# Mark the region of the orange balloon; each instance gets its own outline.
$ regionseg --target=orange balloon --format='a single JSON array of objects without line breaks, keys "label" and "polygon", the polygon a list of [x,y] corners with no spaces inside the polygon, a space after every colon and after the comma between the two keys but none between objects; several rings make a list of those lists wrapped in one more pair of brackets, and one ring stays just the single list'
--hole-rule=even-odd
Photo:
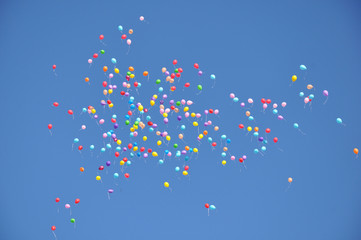
[{"label": "orange balloon", "polygon": [[163,74],[164,73],[166,72],[166,68],[164,66],[162,69]]},{"label": "orange balloon", "polygon": [[246,116],[250,116],[250,111],[246,111]]},{"label": "orange balloon", "polygon": [[143,74],[143,76],[148,76],[148,72],[146,71],[144,71]]},{"label": "orange balloon", "polygon": [[129,34],[133,34],[133,29],[129,29]]},{"label": "orange balloon", "polygon": [[189,146],[185,146],[185,150],[188,151],[189,151],[190,147]]},{"label": "orange balloon", "polygon": [[206,130],[202,132],[204,133],[202,134],[207,135],[208,133],[208,131]]},{"label": "orange balloon", "polygon": [[309,89],[310,91],[313,87],[313,85],[309,84],[307,86],[308,91]]},{"label": "orange balloon", "polygon": [[289,179],[288,177],[288,182],[291,183],[292,183],[293,179],[290,177]]},{"label": "orange balloon", "polygon": [[108,67],[106,66],[105,67],[104,65],[103,70],[105,73],[108,69]]},{"label": "orange balloon", "polygon": [[357,155],[359,152],[358,148],[354,148],[353,152]]},{"label": "orange balloon", "polygon": [[84,167],[80,167],[80,171],[83,172],[84,172]]},{"label": "orange balloon", "polygon": [[215,131],[218,131],[219,129],[218,125],[217,127],[216,125],[214,128]]},{"label": "orange balloon", "polygon": [[223,150],[225,152],[229,149],[226,147],[224,147]]},{"label": "orange balloon", "polygon": [[134,69],[131,65],[129,68],[129,71],[134,71]]},{"label": "orange balloon", "polygon": [[89,82],[89,78],[87,76],[85,79],[85,82]]},{"label": "orange balloon", "polygon": [[254,129],[255,132],[258,132],[259,130],[258,126],[257,128],[256,126]]}]

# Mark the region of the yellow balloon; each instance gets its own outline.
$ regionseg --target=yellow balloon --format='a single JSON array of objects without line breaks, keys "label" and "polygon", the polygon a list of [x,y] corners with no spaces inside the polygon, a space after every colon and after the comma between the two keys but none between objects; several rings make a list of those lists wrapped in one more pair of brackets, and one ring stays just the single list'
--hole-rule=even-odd
[{"label": "yellow balloon", "polygon": [[155,157],[159,156],[158,155],[157,152],[152,152],[152,156]]},{"label": "yellow balloon", "polygon": [[199,149],[195,148],[192,150],[196,153],[199,151],[197,150]]},{"label": "yellow balloon", "polygon": [[169,187],[169,183],[168,182],[164,182],[164,185],[167,189]]},{"label": "yellow balloon", "polygon": [[151,106],[154,106],[155,102],[154,100],[151,100],[150,103]]},{"label": "yellow balloon", "polygon": [[163,117],[166,118],[168,117],[168,115],[165,111],[165,113],[163,113]]},{"label": "yellow balloon", "polygon": [[133,149],[134,152],[138,150],[138,147],[136,145]]},{"label": "yellow balloon", "polygon": [[198,126],[198,122],[193,122],[193,126],[197,127]]},{"label": "yellow balloon", "polygon": [[122,160],[120,161],[120,165],[124,165],[125,162]]},{"label": "yellow balloon", "polygon": [[101,180],[101,177],[100,176],[96,176],[96,180],[99,180],[97,181]]},{"label": "yellow balloon", "polygon": [[183,171],[183,175],[186,176],[188,175],[188,172],[187,171]]},{"label": "yellow balloon", "polygon": [[130,129],[131,132],[134,132],[135,130],[132,126]]},{"label": "yellow balloon", "polygon": [[252,127],[248,126],[247,129],[249,132],[252,131]]},{"label": "yellow balloon", "polygon": [[96,112],[97,111],[93,108],[91,111],[91,113],[95,114]]},{"label": "yellow balloon", "polygon": [[297,80],[297,76],[295,75],[292,76],[292,81],[295,82]]},{"label": "yellow balloon", "polygon": [[222,165],[226,165],[226,161],[224,159],[222,162]]},{"label": "yellow balloon", "polygon": [[191,113],[191,117],[195,117],[197,115],[195,113]]},{"label": "yellow balloon", "polygon": [[132,126],[135,128],[133,129],[138,129],[138,126],[136,125]]},{"label": "yellow balloon", "polygon": [[158,97],[158,95],[153,95],[153,96],[156,100]]},{"label": "yellow balloon", "polygon": [[131,73],[130,78],[134,78],[135,76],[136,75],[132,74]]},{"label": "yellow balloon", "polygon": [[114,93],[113,92],[113,89],[109,89],[108,92],[110,94]]},{"label": "yellow balloon", "polygon": [[112,103],[108,105],[110,106],[109,107],[111,108],[115,105]]},{"label": "yellow balloon", "polygon": [[117,142],[118,145],[121,145],[122,141],[118,139]]},{"label": "yellow balloon", "polygon": [[185,107],[184,110],[184,112],[187,112],[189,109],[189,107]]},{"label": "yellow balloon", "polygon": [[168,134],[166,137],[167,142],[168,141],[172,140],[171,139],[171,138]]},{"label": "yellow balloon", "polygon": [[159,140],[157,142],[158,147],[159,146],[163,143]]},{"label": "yellow balloon", "polygon": [[147,136],[143,136],[143,141],[146,141],[147,140]]},{"label": "yellow balloon", "polygon": [[142,111],[144,109],[142,105],[141,104],[138,108],[139,111]]},{"label": "yellow balloon", "polygon": [[118,74],[119,73],[119,69],[117,67],[116,69],[115,67],[114,72]]},{"label": "yellow balloon", "polygon": [[313,85],[309,84],[307,85],[307,89],[311,90],[313,87]]},{"label": "yellow balloon", "polygon": [[205,136],[203,134],[199,134],[199,138],[201,139]]}]

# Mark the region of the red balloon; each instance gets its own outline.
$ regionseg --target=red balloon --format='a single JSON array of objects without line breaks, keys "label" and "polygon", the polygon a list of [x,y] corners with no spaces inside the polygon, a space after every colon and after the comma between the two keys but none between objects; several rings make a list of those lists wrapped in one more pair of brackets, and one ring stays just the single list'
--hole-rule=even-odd
[{"label": "red balloon", "polygon": [[134,82],[134,86],[137,87],[138,87],[138,82]]},{"label": "red balloon", "polygon": [[184,83],[186,84],[183,86],[188,87],[190,86],[190,83]]},{"label": "red balloon", "polygon": [[266,101],[267,104],[270,104],[271,102],[270,98],[269,100],[268,98]]},{"label": "red balloon", "polygon": [[112,103],[111,100],[107,100],[107,104],[111,104]]},{"label": "red balloon", "polygon": [[83,148],[83,146],[81,144],[78,148],[79,151],[80,149],[80,152]]},{"label": "red balloon", "polygon": [[131,149],[133,146],[130,142],[128,145],[128,149]]},{"label": "red balloon", "polygon": [[115,156],[118,157],[120,156],[120,153],[119,152],[115,152]]},{"label": "red balloon", "polygon": [[178,68],[179,73],[182,73],[183,71],[183,69],[182,68]]},{"label": "red balloon", "polygon": [[98,54],[96,52],[94,55],[93,53],[93,58],[97,58],[98,56]]},{"label": "red balloon", "polygon": [[48,128],[49,130],[52,129],[52,124],[48,124]]},{"label": "red balloon", "polygon": [[127,157],[124,157],[122,160],[125,162],[129,161],[128,160]]},{"label": "red balloon", "polygon": [[173,65],[176,65],[178,63],[177,60],[173,60]]},{"label": "red balloon", "polygon": [[239,124],[239,128],[242,129],[244,128],[244,125],[243,124]]},{"label": "red balloon", "polygon": [[131,176],[127,173],[124,174],[125,178],[129,178]]},{"label": "red balloon", "polygon": [[127,38],[126,34],[123,34],[121,37],[123,40]]},{"label": "red balloon", "polygon": [[58,202],[60,201],[60,198],[56,198],[55,201]]},{"label": "red balloon", "polygon": [[171,110],[174,110],[175,108],[175,106],[173,104],[171,107]]},{"label": "red balloon", "polygon": [[102,170],[104,169],[104,166],[101,166],[97,169]]},{"label": "red balloon", "polygon": [[143,110],[146,114],[148,111],[148,109],[146,108]]},{"label": "red balloon", "polygon": [[54,227],[53,225],[51,228],[52,231],[55,231],[56,229],[55,225]]},{"label": "red balloon", "polygon": [[107,82],[105,81],[103,81],[102,85],[104,86],[102,87],[106,87],[107,86]]},{"label": "red balloon", "polygon": [[112,123],[116,123],[116,119],[114,118],[112,118],[111,121]]},{"label": "red balloon", "polygon": [[174,87],[173,85],[171,88],[171,91],[175,91],[176,89],[175,85]]},{"label": "red balloon", "polygon": [[261,100],[261,101],[263,104],[267,102],[266,101],[263,97]]},{"label": "red balloon", "polygon": [[147,153],[151,153],[152,151],[153,150],[149,148],[147,151],[149,152]]},{"label": "red balloon", "polygon": [[278,138],[276,137],[275,136],[273,140],[276,144],[278,142]]},{"label": "red balloon", "polygon": [[268,128],[264,131],[266,131],[266,133],[270,133],[272,131]]},{"label": "red balloon", "polygon": [[99,38],[101,40],[105,39],[104,38],[104,35],[100,35]]},{"label": "red balloon", "polygon": [[77,198],[75,201],[75,204],[78,204],[80,201],[81,200]]},{"label": "red balloon", "polygon": [[150,121],[149,121],[146,123],[150,126],[152,126],[154,124]]},{"label": "red balloon", "polygon": [[239,162],[242,163],[244,161],[243,158],[239,158]]},{"label": "red balloon", "polygon": [[214,147],[218,144],[215,142],[213,142],[212,145]]},{"label": "red balloon", "polygon": [[141,147],[140,149],[140,153],[141,152],[145,151],[145,147]]},{"label": "red balloon", "polygon": [[207,209],[211,206],[207,203],[206,202],[205,206]]},{"label": "red balloon", "polygon": [[72,110],[68,110],[68,114],[72,115],[73,113],[73,111]]},{"label": "red balloon", "polygon": [[171,75],[172,80],[173,79],[174,79],[176,75],[173,73]]},{"label": "red balloon", "polygon": [[56,69],[56,65],[54,65],[51,67],[55,70]]},{"label": "red balloon", "polygon": [[189,166],[188,165],[184,167],[185,172],[186,171],[189,170]]},{"label": "red balloon", "polygon": [[199,67],[198,63],[195,63],[194,66],[194,68],[198,69]]},{"label": "red balloon", "polygon": [[128,110],[130,111],[127,112],[129,116],[132,116],[132,111]]},{"label": "red balloon", "polygon": [[121,95],[125,95],[125,91],[121,91],[120,93]]},{"label": "red balloon", "polygon": [[212,114],[213,113],[213,109],[209,109],[209,113]]},{"label": "red balloon", "polygon": [[54,102],[53,105],[53,106],[58,107],[59,105],[59,103],[58,102]]}]

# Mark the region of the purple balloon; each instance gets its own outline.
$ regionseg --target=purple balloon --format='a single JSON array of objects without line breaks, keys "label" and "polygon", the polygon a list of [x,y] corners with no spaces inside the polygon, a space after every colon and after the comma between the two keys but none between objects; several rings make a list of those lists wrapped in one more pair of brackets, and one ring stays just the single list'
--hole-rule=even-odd
[{"label": "purple balloon", "polygon": [[163,96],[163,99],[167,99],[167,95],[165,93]]},{"label": "purple balloon", "polygon": [[174,100],[170,100],[169,104],[172,105],[174,104]]},{"label": "purple balloon", "polygon": [[152,126],[153,128],[157,128],[157,124],[154,123]]},{"label": "purple balloon", "polygon": [[278,118],[279,120],[283,120],[284,119],[283,116],[279,115]]},{"label": "purple balloon", "polygon": [[160,100],[160,104],[163,104],[164,102],[164,100]]},{"label": "purple balloon", "polygon": [[206,122],[205,121],[204,126],[208,126],[208,123]]},{"label": "purple balloon", "polygon": [[116,134],[113,133],[111,136],[113,139],[116,138]]},{"label": "purple balloon", "polygon": [[111,85],[109,85],[109,89],[113,89],[113,86]]},{"label": "purple balloon", "polygon": [[181,116],[177,116],[178,121],[181,121],[182,119],[182,117]]},{"label": "purple balloon", "polygon": [[263,137],[259,137],[258,141],[259,140],[261,142],[265,139]]},{"label": "purple balloon", "polygon": [[208,110],[206,110],[203,112],[207,115],[209,113]]},{"label": "purple balloon", "polygon": [[198,71],[198,75],[200,76],[204,73],[202,71]]},{"label": "purple balloon", "polygon": [[110,166],[111,164],[110,160],[109,162],[108,160],[106,163],[107,166]]},{"label": "purple balloon", "polygon": [[141,104],[142,103],[137,103],[136,105],[137,109]]},{"label": "purple balloon", "polygon": [[113,89],[117,89],[117,85],[113,85]]},{"label": "purple balloon", "polygon": [[186,150],[182,150],[181,153],[181,154],[185,155],[187,153]]},{"label": "purple balloon", "polygon": [[98,119],[98,115],[94,115],[94,119]]},{"label": "purple balloon", "polygon": [[125,92],[125,96],[128,97],[129,96],[129,92]]},{"label": "purple balloon", "polygon": [[118,123],[115,123],[114,125],[114,129],[117,129],[119,127]]},{"label": "purple balloon", "polygon": [[245,103],[243,101],[240,105],[241,107],[245,107]]},{"label": "purple balloon", "polygon": [[113,189],[109,189],[108,192],[109,193],[113,193],[115,191]]},{"label": "purple balloon", "polygon": [[328,96],[329,94],[327,90],[324,90],[323,93],[324,96]]},{"label": "purple balloon", "polygon": [[151,100],[155,100],[155,99],[152,95]]},{"label": "purple balloon", "polygon": [[168,118],[164,118],[164,122],[166,125],[169,121]]},{"label": "purple balloon", "polygon": [[248,156],[244,155],[241,157],[245,160],[248,158],[246,157]]},{"label": "purple balloon", "polygon": [[106,102],[103,100],[101,100],[101,104],[102,106],[106,105]]},{"label": "purple balloon", "polygon": [[165,74],[167,76],[169,76],[170,72],[169,74],[169,71],[166,71]]},{"label": "purple balloon", "polygon": [[128,150],[127,149],[126,147],[123,147],[123,150],[124,152]]}]

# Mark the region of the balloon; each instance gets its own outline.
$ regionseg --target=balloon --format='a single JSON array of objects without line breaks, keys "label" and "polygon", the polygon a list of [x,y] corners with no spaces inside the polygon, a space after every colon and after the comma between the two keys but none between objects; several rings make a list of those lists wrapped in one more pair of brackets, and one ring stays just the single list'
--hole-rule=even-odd
[{"label": "balloon", "polygon": [[92,63],[92,59],[88,59],[88,63],[91,64]]},{"label": "balloon", "polygon": [[210,205],[210,209],[213,210],[217,209],[216,208],[214,205]]},{"label": "balloon", "polygon": [[104,35],[100,35],[99,38],[101,40],[105,39],[104,38]]},{"label": "balloon", "polygon": [[282,102],[281,106],[282,104],[282,107],[284,107],[288,104],[286,102]]},{"label": "balloon", "polygon": [[56,229],[55,225],[54,227],[53,225],[51,228],[52,231],[55,231]]},{"label": "balloon", "polygon": [[176,65],[177,64],[177,60],[173,60],[173,65]]},{"label": "balloon", "polygon": [[266,133],[270,133],[271,131],[268,127],[265,131]]},{"label": "balloon", "polygon": [[297,76],[295,75],[292,76],[292,81],[295,82],[297,80]]},{"label": "balloon", "polygon": [[121,40],[122,38],[123,40],[127,38],[127,36],[128,35],[124,34],[121,36]]},{"label": "balloon", "polygon": [[202,89],[202,85],[198,85],[197,88],[197,89],[201,91]]},{"label": "balloon", "polygon": [[81,200],[77,198],[75,201],[75,204],[78,204],[80,201]]},{"label": "balloon", "polygon": [[342,122],[343,122],[341,118],[337,118],[336,121],[338,124],[342,124]]},{"label": "balloon", "polygon": [[188,175],[188,172],[187,171],[183,171],[183,175],[186,176]]},{"label": "balloon", "polygon": [[58,202],[60,201],[60,198],[56,198],[55,201]]},{"label": "balloon", "polygon": [[167,189],[169,187],[169,183],[168,182],[164,182],[164,185]]},{"label": "balloon", "polygon": [[300,69],[303,70],[307,70],[307,67],[304,65],[300,65]]},{"label": "balloon", "polygon": [[131,176],[127,173],[124,174],[125,178],[129,178]]},{"label": "balloon", "polygon": [[288,179],[289,184],[290,182],[291,184],[293,180],[290,176]]},{"label": "balloon", "polygon": [[73,111],[72,110],[68,110],[68,114],[72,115],[73,113]]},{"label": "balloon", "polygon": [[248,103],[252,104],[253,103],[253,99],[249,98],[248,101]]},{"label": "balloon", "polygon": [[53,105],[53,106],[58,107],[59,105],[59,103],[58,102],[54,102]]},{"label": "balloon", "polygon": [[93,53],[93,58],[97,58],[98,56],[98,54],[96,52],[94,55]]},{"label": "balloon", "polygon": [[278,142],[278,138],[276,137],[275,136],[273,140],[276,144]]},{"label": "balloon", "polygon": [[96,180],[98,181],[102,179],[101,178],[100,176],[96,176]]},{"label": "balloon", "polygon": [[55,70],[56,69],[56,65],[54,65],[51,67]]},{"label": "balloon", "polygon": [[222,165],[226,165],[226,161],[224,159],[222,162]]},{"label": "balloon", "polygon": [[141,20],[139,21],[144,21],[144,17],[142,16],[141,15],[139,19]]},{"label": "balloon", "polygon": [[80,171],[83,172],[84,172],[84,167],[80,167]]},{"label": "balloon", "polygon": [[48,124],[48,128],[49,130],[52,129],[53,125],[52,127],[52,124]]},{"label": "balloon", "polygon": [[211,206],[207,203],[206,202],[205,206],[207,209]]},{"label": "balloon", "polygon": [[129,34],[133,34],[133,29],[130,29],[129,32]]},{"label": "balloon", "polygon": [[69,209],[70,208],[70,204],[65,204],[65,208]]},{"label": "balloon", "polygon": [[353,152],[357,155],[359,152],[358,148],[354,148]]},{"label": "balloon", "polygon": [[293,127],[294,125],[294,128],[298,129],[297,128],[299,127],[298,123],[294,123]]},{"label": "balloon", "polygon": [[307,97],[304,99],[304,103],[307,104],[308,103],[310,99]]},{"label": "balloon", "polygon": [[309,84],[307,86],[308,91],[309,89],[310,91],[313,87],[313,85]]},{"label": "balloon", "polygon": [[73,218],[71,218],[70,222],[73,223],[75,223],[75,219]]},{"label": "balloon", "polygon": [[323,93],[324,96],[328,96],[329,94],[327,90],[324,90]]},{"label": "balloon", "polygon": [[210,77],[213,81],[214,80],[216,79],[216,76],[213,74],[211,74]]}]

